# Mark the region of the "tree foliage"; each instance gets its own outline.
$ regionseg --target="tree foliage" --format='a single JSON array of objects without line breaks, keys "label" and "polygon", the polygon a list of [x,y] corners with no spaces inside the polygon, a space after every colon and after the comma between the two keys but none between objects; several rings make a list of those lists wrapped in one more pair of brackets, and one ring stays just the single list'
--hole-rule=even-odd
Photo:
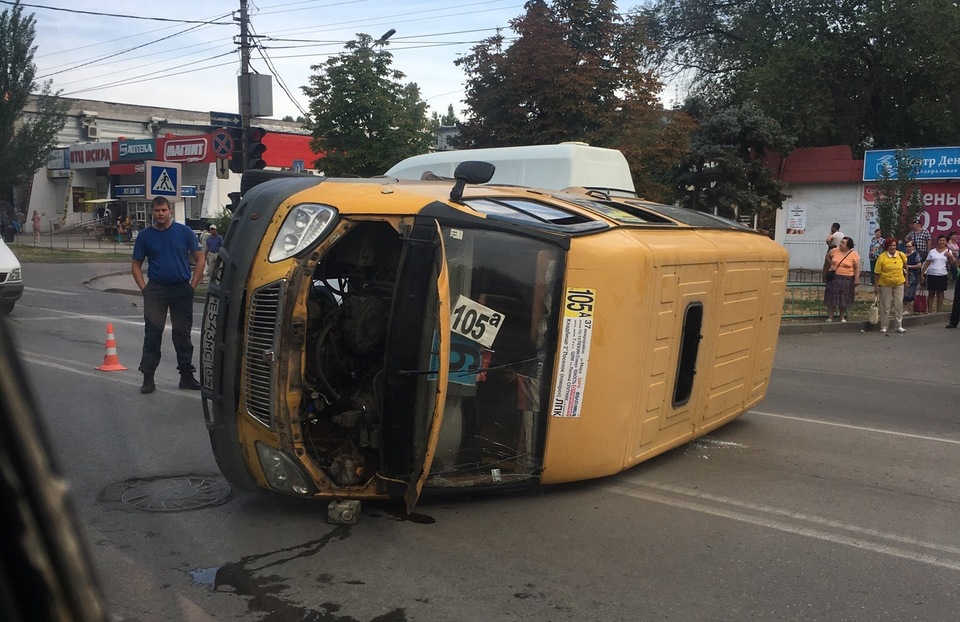
[{"label": "tree foliage", "polygon": [[402,84],[404,74],[392,68],[392,55],[383,49],[387,42],[373,40],[368,34],[358,34],[356,40],[348,43],[344,52],[311,69],[315,72],[309,79],[311,85],[301,88],[311,101],[305,127],[312,132],[311,147],[320,155],[315,166],[330,176],[353,174],[364,176],[383,174],[390,166],[407,157],[426,152],[433,140],[424,102],[415,83]]},{"label": "tree foliage", "polygon": [[951,145],[960,141],[960,7],[952,0],[657,0],[644,15],[649,21],[651,36],[658,44],[661,63],[692,82],[694,92],[708,99],[716,107],[736,106],[751,100],[798,139],[798,146],[850,145],[856,153],[865,148],[900,144]]},{"label": "tree foliage", "polygon": [[[45,164],[47,154],[56,144],[57,133],[63,128],[68,104],[52,93],[49,81],[38,87],[35,81],[36,67],[33,62],[35,50],[35,21],[32,14],[25,17],[19,2],[0,14],[0,198],[11,199],[13,188],[25,183]],[[37,112],[29,118],[24,118],[24,110],[32,93],[37,93]]]},{"label": "tree foliage", "polygon": [[715,114],[701,112],[700,102],[694,100],[687,103],[691,114],[698,116],[706,114],[695,133],[688,150],[675,171],[676,199],[682,206],[715,213],[729,217],[757,213],[765,209],[779,209],[786,197],[772,171],[764,165],[765,156],[771,152],[785,156],[792,148],[793,138],[785,134],[778,123],[751,104],[732,107]]},{"label": "tree foliage", "polygon": [[453,127],[458,125],[460,121],[455,112],[452,104],[449,104],[446,113],[442,116],[435,112],[432,113],[431,118],[431,126],[436,129],[443,127]]},{"label": "tree foliage", "polygon": [[502,32],[483,41],[455,62],[467,75],[465,100],[470,110],[461,126],[458,147],[493,147],[583,141],[595,146],[621,149],[629,161],[637,190],[653,198],[660,198],[668,188],[661,182],[685,145],[692,123],[681,113],[667,114],[656,99],[662,86],[648,66],[649,44],[642,20],[618,15],[614,0],[528,0],[524,14],[509,23],[518,36],[510,43]]},{"label": "tree foliage", "polygon": [[904,240],[913,223],[922,213],[924,208],[920,190],[916,182],[921,163],[919,159],[912,157],[906,149],[901,148],[896,150],[891,160],[883,162],[874,205],[878,224],[884,235],[900,240]]}]

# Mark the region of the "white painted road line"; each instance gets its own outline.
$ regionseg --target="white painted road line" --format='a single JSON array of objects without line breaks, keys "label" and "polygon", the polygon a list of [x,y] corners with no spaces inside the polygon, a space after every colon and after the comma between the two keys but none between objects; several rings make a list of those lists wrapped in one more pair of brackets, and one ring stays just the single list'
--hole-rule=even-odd
[{"label": "white painted road line", "polygon": [[72,292],[57,290],[52,290],[25,286],[24,289],[25,292],[35,292],[69,296],[76,296],[80,295],[80,292]]},{"label": "white painted road line", "polygon": [[956,445],[960,445],[960,440],[914,434],[861,426],[818,420],[816,419],[751,410],[746,414],[752,414],[762,416],[818,425],[822,425],[860,431],[914,439]]},{"label": "white painted road line", "polygon": [[[880,532],[841,522],[814,516],[794,513],[772,507],[753,504],[691,490],[635,480],[637,488],[620,485],[602,485],[602,489],[615,494],[755,525],[766,528],[861,549],[941,568],[960,571],[960,549],[953,547]],[[646,488],[659,489],[681,495],[681,498],[669,497]],[[941,554],[912,551],[899,545],[911,545]],[[854,535],[826,531],[827,527],[848,532]],[[780,518],[792,518],[793,524]]]}]

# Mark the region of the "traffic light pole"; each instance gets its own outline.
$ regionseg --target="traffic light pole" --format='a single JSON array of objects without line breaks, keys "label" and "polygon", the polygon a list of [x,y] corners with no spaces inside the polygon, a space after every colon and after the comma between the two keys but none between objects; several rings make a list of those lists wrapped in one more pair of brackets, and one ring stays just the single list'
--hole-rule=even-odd
[{"label": "traffic light pole", "polygon": [[240,0],[240,40],[241,62],[241,75],[239,83],[240,114],[242,121],[242,134],[243,172],[249,169],[249,143],[248,132],[251,122],[251,86],[249,77],[250,73],[250,45],[248,24],[249,20],[248,9],[248,0]]}]

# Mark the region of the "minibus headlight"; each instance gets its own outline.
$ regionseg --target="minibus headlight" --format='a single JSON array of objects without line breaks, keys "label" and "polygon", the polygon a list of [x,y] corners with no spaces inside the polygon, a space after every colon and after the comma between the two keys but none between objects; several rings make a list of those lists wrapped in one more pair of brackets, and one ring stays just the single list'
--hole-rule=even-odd
[{"label": "minibus headlight", "polygon": [[260,464],[268,485],[273,489],[284,493],[298,495],[310,495],[314,493],[315,488],[298,466],[295,460],[285,453],[260,442],[255,442],[256,448]]},{"label": "minibus headlight", "polygon": [[268,258],[270,262],[282,261],[297,254],[328,233],[335,222],[337,211],[329,206],[314,204],[300,204],[291,209],[280,228],[272,246]]},{"label": "minibus headlight", "polygon": [[21,268],[18,267],[11,270],[8,275],[7,282],[18,282],[22,280]]}]

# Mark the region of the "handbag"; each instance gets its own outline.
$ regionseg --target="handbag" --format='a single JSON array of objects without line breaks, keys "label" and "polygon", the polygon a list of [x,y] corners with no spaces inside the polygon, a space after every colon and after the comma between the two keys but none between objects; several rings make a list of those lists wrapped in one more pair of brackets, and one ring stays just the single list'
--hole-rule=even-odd
[{"label": "handbag", "polygon": [[914,313],[927,313],[928,309],[928,299],[926,291],[921,289],[914,295],[913,306]]},{"label": "handbag", "polygon": [[[834,280],[836,276],[836,269],[829,269],[824,276],[824,282],[830,282]],[[838,268],[842,264],[852,251],[848,251],[846,255],[837,263]]]},{"label": "handbag", "polygon": [[871,324],[877,324],[879,321],[879,309],[878,300],[876,297],[874,301],[870,306],[868,312],[868,322]]}]

